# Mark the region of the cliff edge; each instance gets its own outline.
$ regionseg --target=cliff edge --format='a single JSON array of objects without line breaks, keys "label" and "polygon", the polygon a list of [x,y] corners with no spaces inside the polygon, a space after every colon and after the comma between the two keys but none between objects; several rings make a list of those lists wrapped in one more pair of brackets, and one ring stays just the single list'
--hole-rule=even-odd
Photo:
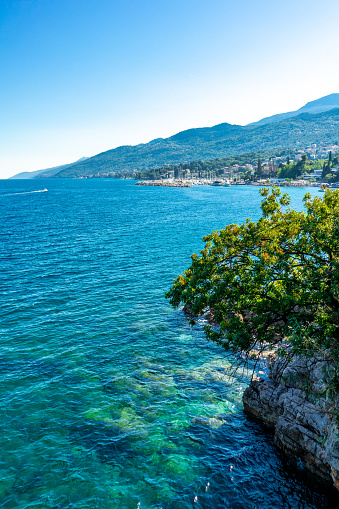
[{"label": "cliff edge", "polygon": [[270,379],[254,378],[244,393],[243,400],[245,412],[255,416],[274,429],[274,443],[287,455],[299,458],[308,469],[323,479],[332,482],[335,488],[339,490],[339,431],[335,417],[339,410],[338,398],[331,399],[326,390],[326,379],[330,376],[331,368],[330,364],[322,359],[312,358],[293,357],[289,359],[278,357],[273,355],[269,357]]}]

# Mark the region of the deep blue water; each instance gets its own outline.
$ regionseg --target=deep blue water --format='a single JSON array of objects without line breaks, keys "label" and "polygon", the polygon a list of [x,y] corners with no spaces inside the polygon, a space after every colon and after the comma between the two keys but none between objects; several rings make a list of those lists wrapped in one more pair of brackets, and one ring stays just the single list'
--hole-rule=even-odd
[{"label": "deep blue water", "polygon": [[[206,341],[201,328],[192,329],[181,311],[172,309],[164,297],[174,278],[188,266],[191,253],[202,248],[202,236],[229,223],[258,218],[260,199],[257,187],[212,188],[206,187],[175,189],[133,186],[133,181],[101,180],[0,181],[1,243],[0,250],[1,340],[0,344],[1,452],[0,507],[9,508],[163,509],[204,508],[209,509],[338,508],[338,499],[332,490],[309,479],[300,466],[283,458],[273,445],[268,431],[244,415],[240,398],[247,382],[238,374],[228,374],[229,362],[220,348]],[[300,209],[304,189],[291,189],[292,205]]]}]

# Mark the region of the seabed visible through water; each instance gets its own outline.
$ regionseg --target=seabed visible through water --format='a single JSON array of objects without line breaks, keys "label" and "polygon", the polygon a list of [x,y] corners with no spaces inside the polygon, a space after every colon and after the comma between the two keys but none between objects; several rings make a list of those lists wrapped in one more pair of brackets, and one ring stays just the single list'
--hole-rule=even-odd
[{"label": "seabed visible through water", "polygon": [[[163,296],[174,278],[190,264],[190,255],[203,247],[202,236],[229,223],[259,218],[260,196],[256,187],[242,186],[226,189],[216,187],[166,188],[134,186],[134,181],[101,180],[51,180],[0,181],[0,204],[3,221],[0,280],[2,305],[0,355],[2,449],[1,453],[0,506],[9,509],[46,508],[141,509],[221,508],[240,509],[290,508],[319,509],[339,507],[331,491],[308,480],[301,468],[283,458],[275,448],[268,431],[244,415],[241,400],[246,381],[240,374],[228,375],[229,361],[221,349],[206,340],[201,326],[192,328],[182,312],[171,308]],[[305,189],[290,189],[292,206],[300,208]],[[48,188],[48,193],[32,192]]]}]

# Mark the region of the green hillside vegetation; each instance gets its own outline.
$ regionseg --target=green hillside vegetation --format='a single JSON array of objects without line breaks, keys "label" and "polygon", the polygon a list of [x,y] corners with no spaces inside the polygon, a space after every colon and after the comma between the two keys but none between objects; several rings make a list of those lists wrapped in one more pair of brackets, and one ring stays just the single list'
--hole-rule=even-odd
[{"label": "green hillside vegetation", "polygon": [[[214,178],[223,176],[225,172],[233,170],[232,166],[238,165],[237,172],[241,173],[243,178],[247,179],[251,179],[251,173],[245,165],[250,164],[257,168],[257,163],[274,158],[284,158],[287,162],[281,162],[277,174],[278,178],[294,179],[299,178],[305,174],[309,174],[318,169],[323,169],[322,179],[330,182],[338,179],[339,175],[331,173],[332,168],[336,168],[338,165],[339,154],[334,156],[330,155],[328,160],[321,159],[313,161],[308,159],[306,154],[302,155],[301,159],[296,162],[290,163],[288,154],[290,152],[287,149],[279,151],[253,152],[224,158],[220,158],[204,161],[193,161],[189,163],[181,163],[177,165],[166,165],[141,172],[136,173],[135,178],[140,179],[148,179],[153,180],[165,178],[169,175],[178,178],[193,174],[199,177],[205,176]],[[262,172],[256,170],[253,177],[262,177]],[[120,178],[125,175],[118,173],[112,177]]]},{"label": "green hillside vegetation", "polygon": [[339,128],[339,108],[317,114],[304,113],[298,116],[278,122],[265,125],[255,125],[243,126],[223,124],[208,128],[194,129],[184,131],[166,139],[158,139],[146,144],[142,144],[135,146],[123,146],[102,153],[66,168],[57,173],[55,177],[69,177],[74,178],[122,172],[123,173],[142,171],[161,167],[167,164],[173,165],[193,161],[201,161],[227,157],[246,153],[262,151],[282,150],[286,147],[293,148],[303,148],[312,143],[323,144],[333,143],[338,138]]},{"label": "green hillside vegetation", "polygon": [[301,159],[294,163],[289,163],[289,162],[285,165],[280,164],[280,166],[277,174],[278,178],[285,178],[294,179],[301,176],[303,174],[310,174],[313,170],[322,168],[323,162],[322,160],[312,161],[307,161],[307,156],[303,155]]},{"label": "green hillside vegetation", "polygon": [[281,164],[279,166],[278,175],[277,173],[278,178],[284,178],[295,179],[302,176],[304,174],[309,174],[313,172],[318,169],[322,169],[322,179],[330,182],[337,180],[339,176],[331,172],[332,168],[338,167],[338,156],[333,157],[331,152],[328,160],[322,160],[310,161],[307,159],[307,155],[303,155],[301,159],[294,163],[289,163],[285,165]]},{"label": "green hillside vegetation", "polygon": [[[176,179],[177,177],[187,175],[187,169],[191,173],[198,173],[198,176],[202,176],[208,174],[212,175],[216,177],[223,175],[226,167],[230,168],[234,165],[239,165],[239,171],[247,172],[249,170],[244,166],[247,164],[257,165],[259,159],[268,159],[274,157],[281,157],[286,155],[289,151],[285,150],[273,151],[252,152],[223,158],[217,158],[205,161],[194,161],[187,163],[181,163],[177,165],[163,165],[163,166],[142,172],[136,172],[136,179],[150,179],[152,180],[161,178],[168,174],[168,172],[173,172]],[[123,174],[117,174],[118,179]]]}]

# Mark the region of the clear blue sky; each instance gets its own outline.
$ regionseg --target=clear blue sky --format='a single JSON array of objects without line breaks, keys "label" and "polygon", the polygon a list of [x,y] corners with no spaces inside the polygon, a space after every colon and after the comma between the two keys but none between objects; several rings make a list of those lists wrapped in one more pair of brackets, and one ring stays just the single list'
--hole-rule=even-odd
[{"label": "clear blue sky", "polygon": [[143,143],[157,137],[166,137],[190,127],[208,126],[223,122],[245,124],[275,113],[297,109],[309,101],[339,91],[338,49],[339,45],[339,0],[236,0],[0,0],[1,127],[0,132],[0,177],[5,178],[20,171],[39,169],[69,162],[124,144]]}]

